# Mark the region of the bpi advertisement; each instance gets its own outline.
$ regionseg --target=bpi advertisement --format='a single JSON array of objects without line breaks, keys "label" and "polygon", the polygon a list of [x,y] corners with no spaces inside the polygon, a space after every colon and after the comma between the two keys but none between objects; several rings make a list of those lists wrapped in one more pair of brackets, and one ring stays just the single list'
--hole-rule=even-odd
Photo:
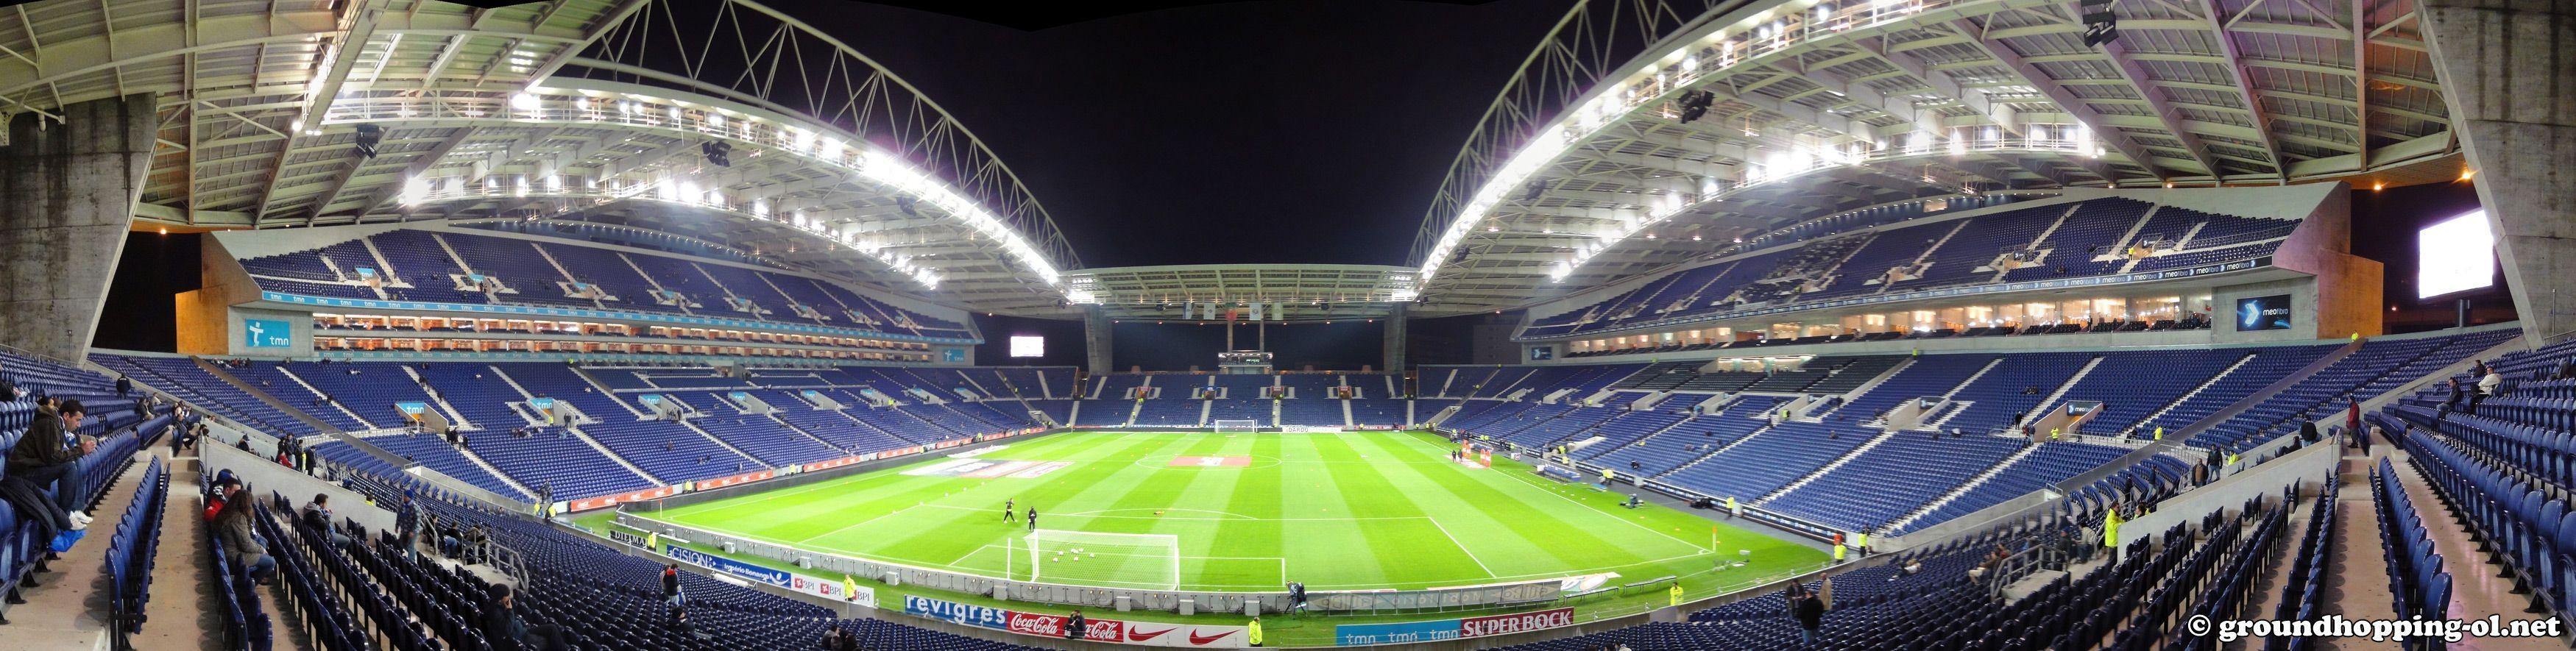
[{"label": "bpi advertisement", "polygon": [[1338,625],[1334,628],[1338,644],[1346,646],[1397,643],[1417,643],[1520,633],[1572,625],[1572,607],[1552,610],[1458,619],[1377,624]]},{"label": "bpi advertisement", "polygon": [[[1249,646],[1245,626],[1167,624],[1086,618],[1085,641],[1155,646],[1207,648],[1245,648]],[[918,617],[1041,637],[1064,638],[1067,615],[1022,612],[990,607],[962,604],[918,596],[905,596],[904,613]]]},{"label": "bpi advertisement", "polygon": [[837,582],[753,565],[674,545],[666,545],[664,552],[677,560],[713,569],[724,574],[743,579],[791,589],[836,600],[844,600],[872,608],[877,607],[873,588],[857,585],[853,582]]}]

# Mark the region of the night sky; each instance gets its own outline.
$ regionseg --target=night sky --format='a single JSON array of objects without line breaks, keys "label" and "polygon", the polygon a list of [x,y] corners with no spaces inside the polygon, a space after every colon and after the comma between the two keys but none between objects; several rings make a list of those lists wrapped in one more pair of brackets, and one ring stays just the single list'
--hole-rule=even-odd
[{"label": "night sky", "polygon": [[1118,15],[1031,31],[937,13],[839,0],[778,0],[770,5],[832,34],[914,84],[981,138],[1048,209],[1087,267],[1215,263],[1297,263],[1406,264],[1413,237],[1446,169],[1475,123],[1531,49],[1571,4],[1563,0],[1505,0],[1477,5],[1374,1],[1273,1],[1214,4]]}]

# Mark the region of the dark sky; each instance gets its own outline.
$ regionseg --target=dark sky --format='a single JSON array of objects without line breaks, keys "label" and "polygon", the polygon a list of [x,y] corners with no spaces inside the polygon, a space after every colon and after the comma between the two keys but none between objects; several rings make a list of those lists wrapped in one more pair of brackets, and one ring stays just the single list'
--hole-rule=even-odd
[{"label": "dark sky", "polygon": [[841,0],[777,0],[768,4],[834,35],[920,88],[985,141],[1046,206],[1087,267],[1219,263],[1315,263],[1406,264],[1412,238],[1449,163],[1501,86],[1570,4],[1563,0],[1505,0],[1477,5],[1359,0],[1241,2],[1142,12],[1029,31],[940,14]]}]

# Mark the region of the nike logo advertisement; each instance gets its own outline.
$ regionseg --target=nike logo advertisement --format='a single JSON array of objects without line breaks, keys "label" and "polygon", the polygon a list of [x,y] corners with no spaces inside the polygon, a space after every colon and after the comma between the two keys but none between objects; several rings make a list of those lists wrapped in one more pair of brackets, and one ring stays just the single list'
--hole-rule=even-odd
[{"label": "nike logo advertisement", "polygon": [[1234,633],[1231,631],[1224,631],[1212,636],[1202,636],[1194,631],[1188,636],[1193,645],[1204,645],[1212,643],[1229,636]]},{"label": "nike logo advertisement", "polygon": [[1147,632],[1131,627],[1128,632],[1128,641],[1135,642],[1149,641],[1178,629],[1175,628],[1168,628],[1156,631]]}]

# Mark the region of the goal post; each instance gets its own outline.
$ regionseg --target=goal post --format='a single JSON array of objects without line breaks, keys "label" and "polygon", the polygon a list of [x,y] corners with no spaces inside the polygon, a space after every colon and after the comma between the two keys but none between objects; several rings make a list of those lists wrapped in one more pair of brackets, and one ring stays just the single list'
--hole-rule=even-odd
[{"label": "goal post", "polygon": [[1039,528],[1021,539],[1027,549],[1030,581],[1165,590],[1178,590],[1181,558],[1176,535],[1090,532]]},{"label": "goal post", "polygon": [[1248,419],[1219,419],[1213,421],[1214,431],[1220,433],[1258,433],[1260,426],[1258,420]]}]

